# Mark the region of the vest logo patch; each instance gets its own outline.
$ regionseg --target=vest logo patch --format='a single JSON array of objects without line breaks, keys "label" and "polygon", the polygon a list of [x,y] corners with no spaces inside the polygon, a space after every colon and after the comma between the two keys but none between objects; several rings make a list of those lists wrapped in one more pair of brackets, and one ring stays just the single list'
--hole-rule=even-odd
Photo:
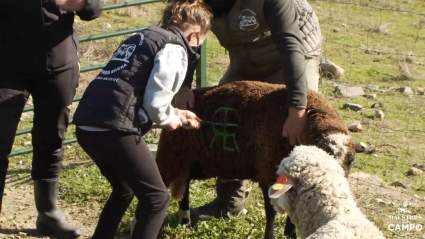
[{"label": "vest logo patch", "polygon": [[136,48],[136,46],[135,44],[131,44],[127,45],[126,44],[122,44],[113,55],[111,61],[115,60],[118,61],[122,61],[128,63],[130,58],[133,54]]},{"label": "vest logo patch", "polygon": [[134,34],[140,37],[140,41],[138,45],[139,45],[139,46],[143,44],[144,40],[144,34],[140,32],[141,33],[138,33]]},{"label": "vest logo patch", "polygon": [[240,22],[239,23],[239,28],[244,31],[251,31],[257,29],[259,25],[259,21],[258,23],[256,16],[256,13],[249,9],[243,9],[239,17]]}]

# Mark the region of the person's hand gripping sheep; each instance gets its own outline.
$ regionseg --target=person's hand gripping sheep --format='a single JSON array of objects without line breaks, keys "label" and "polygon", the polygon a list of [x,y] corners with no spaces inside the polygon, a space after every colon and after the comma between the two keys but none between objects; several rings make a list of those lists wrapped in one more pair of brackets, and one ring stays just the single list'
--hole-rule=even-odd
[{"label": "person's hand gripping sheep", "polygon": [[188,130],[193,129],[198,129],[201,127],[201,123],[199,122],[203,121],[192,112],[187,110],[182,110],[178,109],[178,112],[177,117],[174,117],[171,123],[165,127],[165,129],[170,130],[174,130],[180,127],[184,127],[183,128]]},{"label": "person's hand gripping sheep", "polygon": [[282,135],[287,138],[292,146],[304,144],[306,144],[305,129],[307,119],[307,115],[306,114],[305,109],[301,108],[290,107],[288,111],[288,116],[283,126]]}]

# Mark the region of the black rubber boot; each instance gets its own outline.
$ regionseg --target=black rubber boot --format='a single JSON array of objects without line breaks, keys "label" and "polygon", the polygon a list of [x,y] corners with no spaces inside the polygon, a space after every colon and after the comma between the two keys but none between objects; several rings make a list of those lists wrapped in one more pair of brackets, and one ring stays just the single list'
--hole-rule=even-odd
[{"label": "black rubber boot", "polygon": [[66,239],[72,239],[77,238],[82,234],[82,230],[68,223],[63,216],[61,212],[57,206],[58,192],[59,186],[59,179],[49,182],[38,180],[34,180],[34,194],[36,207],[38,212],[38,216],[36,222],[36,227],[37,231],[43,234],[49,235],[53,235],[59,238]]}]

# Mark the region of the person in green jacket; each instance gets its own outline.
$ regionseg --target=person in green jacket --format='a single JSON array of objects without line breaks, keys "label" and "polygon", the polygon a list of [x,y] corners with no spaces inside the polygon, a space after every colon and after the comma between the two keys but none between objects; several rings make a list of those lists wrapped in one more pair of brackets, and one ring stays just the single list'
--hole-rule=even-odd
[{"label": "person in green jacket", "polygon": [[[287,108],[289,115],[286,121],[282,123],[282,136],[288,138],[291,145],[304,144],[304,132],[306,121],[307,89],[318,91],[319,73],[319,61],[321,54],[321,48],[322,38],[318,19],[313,10],[306,0],[260,0],[256,1],[240,0],[204,0],[205,3],[211,7],[213,13],[212,30],[222,46],[229,52],[230,64],[219,84],[243,80],[259,81],[278,84],[286,84],[288,91]],[[221,217],[229,212],[236,215],[245,212],[246,188],[246,180],[226,180],[218,178],[217,183],[217,198],[205,205],[197,208],[191,209],[190,213],[192,223],[201,220],[208,220],[213,217]],[[176,106],[182,109],[194,106],[194,98],[190,88],[192,80],[188,78],[175,98]]]}]

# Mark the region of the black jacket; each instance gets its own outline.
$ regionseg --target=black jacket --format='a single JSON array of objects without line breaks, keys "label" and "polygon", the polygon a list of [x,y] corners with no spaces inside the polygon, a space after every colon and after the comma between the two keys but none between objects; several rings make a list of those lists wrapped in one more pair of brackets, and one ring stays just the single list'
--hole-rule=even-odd
[{"label": "black jacket", "polygon": [[[68,69],[77,64],[79,56],[78,37],[77,33],[73,29],[74,13],[70,13],[60,10],[56,5],[54,0],[0,0],[0,72],[13,70],[18,73],[24,72],[29,74],[38,73],[44,73]],[[89,21],[99,17],[103,10],[103,4],[101,0],[86,0],[86,7],[81,11],[76,13],[82,20]]]},{"label": "black jacket", "polygon": [[149,130],[152,124],[150,120],[141,124],[137,113],[143,104],[143,98],[148,79],[154,66],[154,60],[157,53],[168,43],[180,44],[187,51],[189,64],[198,60],[199,55],[193,52],[186,38],[178,28],[170,27],[167,31],[163,28],[154,26],[143,30],[142,31],[127,38],[114,53],[111,59],[97,77],[89,84],[75,113],[73,121],[75,125],[89,126],[143,134]]}]

